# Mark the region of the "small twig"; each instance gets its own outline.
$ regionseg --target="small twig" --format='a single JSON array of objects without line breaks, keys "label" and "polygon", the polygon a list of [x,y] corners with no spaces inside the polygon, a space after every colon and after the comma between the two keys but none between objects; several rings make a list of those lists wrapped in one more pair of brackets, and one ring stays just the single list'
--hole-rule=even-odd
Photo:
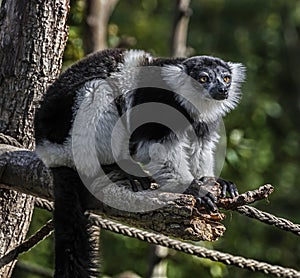
[{"label": "small twig", "polygon": [[233,210],[241,206],[253,203],[253,202],[267,198],[274,190],[273,186],[269,184],[265,184],[267,185],[260,186],[257,190],[248,191],[234,198],[220,198],[218,201],[217,206],[228,210]]},{"label": "small twig", "polygon": [[53,220],[49,220],[44,226],[28,239],[9,252],[1,258],[0,259],[0,268],[14,260],[18,257],[18,255],[29,250],[49,235],[50,235],[53,230]]}]

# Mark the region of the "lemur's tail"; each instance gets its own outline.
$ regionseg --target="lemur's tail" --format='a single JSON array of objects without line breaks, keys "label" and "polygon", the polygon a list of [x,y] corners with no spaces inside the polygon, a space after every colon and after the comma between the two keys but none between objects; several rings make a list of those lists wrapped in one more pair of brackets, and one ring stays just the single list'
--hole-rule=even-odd
[{"label": "lemur's tail", "polygon": [[55,278],[83,278],[100,277],[97,270],[98,264],[98,250],[95,250],[95,241],[92,240],[91,231],[85,211],[85,207],[84,200],[80,197],[86,194],[87,190],[81,182],[79,177],[75,171],[66,167],[60,167],[53,170],[54,182],[55,207],[54,214],[55,240]]}]

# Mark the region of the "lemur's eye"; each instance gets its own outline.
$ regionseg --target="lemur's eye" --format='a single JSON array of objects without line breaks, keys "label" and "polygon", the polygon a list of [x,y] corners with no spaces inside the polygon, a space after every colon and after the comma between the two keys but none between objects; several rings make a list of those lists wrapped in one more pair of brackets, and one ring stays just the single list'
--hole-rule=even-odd
[{"label": "lemur's eye", "polygon": [[225,83],[229,83],[231,79],[229,76],[225,76],[224,78],[223,76],[223,79]]},{"label": "lemur's eye", "polygon": [[206,76],[201,76],[199,80],[200,80],[201,83],[206,83],[208,81],[208,77]]}]

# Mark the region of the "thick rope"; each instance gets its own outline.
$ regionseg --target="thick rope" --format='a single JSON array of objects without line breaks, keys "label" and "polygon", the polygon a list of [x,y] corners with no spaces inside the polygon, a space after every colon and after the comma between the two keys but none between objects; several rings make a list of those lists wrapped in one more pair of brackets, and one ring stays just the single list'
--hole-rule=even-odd
[{"label": "thick rope", "polygon": [[295,224],[290,221],[283,218],[276,217],[273,215],[266,212],[261,211],[253,207],[245,205],[237,208],[236,209],[239,213],[258,220],[269,225],[271,225],[286,231],[288,231],[300,236],[300,226],[299,224]]},{"label": "thick rope", "polygon": [[10,136],[6,135],[2,133],[0,133],[0,144],[4,144],[9,145],[16,147],[23,148],[23,146],[14,138]]},{"label": "thick rope", "polygon": [[52,233],[53,229],[53,220],[49,220],[46,224],[33,235],[28,239],[23,242],[19,245],[17,246],[2,257],[0,259],[0,268],[9,263],[17,258],[19,254],[23,253],[28,251]]},{"label": "thick rope", "polygon": [[[172,239],[166,236],[130,227],[101,217],[93,214],[89,214],[89,218],[92,224],[113,232],[132,237],[154,244],[156,244],[170,248],[193,255],[204,258],[206,258],[226,264],[248,269],[254,271],[258,271],[274,275],[278,277],[295,277],[300,278],[300,272],[296,270],[266,263],[257,261],[252,259],[248,259],[240,256],[234,256],[230,254],[219,252],[220,251],[210,250],[202,247]],[[52,203],[39,198],[37,198],[36,205],[40,207],[45,208],[50,211],[53,209]],[[277,224],[275,220],[276,226],[285,230],[289,227]],[[253,214],[253,218],[260,217],[258,213]],[[287,223],[291,223],[291,227],[296,224],[286,220]],[[274,215],[272,219],[277,219]],[[283,219],[279,218],[279,223]],[[246,212],[245,215],[250,216]]]},{"label": "thick rope", "polygon": [[166,236],[161,235],[126,226],[115,222],[110,220],[104,219],[102,217],[94,215],[90,215],[89,217],[92,223],[103,228],[126,236],[138,238],[139,239],[153,244],[157,244],[203,258],[207,258],[216,261],[224,263],[228,265],[233,265],[237,266],[241,268],[245,268],[254,271],[258,271],[263,272],[267,274],[272,274],[278,277],[300,277],[300,272],[292,269],[257,261],[252,259],[249,259],[238,256],[234,256],[230,254],[224,253],[218,251],[206,249],[206,248],[198,246],[172,239]]},{"label": "thick rope", "polygon": [[35,202],[35,206],[40,208],[48,210],[50,212],[52,212],[54,208],[53,202],[37,197],[36,196]]}]

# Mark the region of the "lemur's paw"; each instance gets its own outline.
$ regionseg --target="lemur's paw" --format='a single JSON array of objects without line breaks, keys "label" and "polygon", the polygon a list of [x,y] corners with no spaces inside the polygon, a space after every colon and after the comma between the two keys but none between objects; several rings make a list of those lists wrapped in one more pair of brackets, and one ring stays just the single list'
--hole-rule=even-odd
[{"label": "lemur's paw", "polygon": [[134,162],[134,161],[126,159],[122,160],[119,160],[118,163],[114,163],[109,165],[103,165],[102,168],[106,174],[111,173],[109,172],[115,171],[121,175],[121,177],[126,179],[129,181],[132,191],[137,192],[142,190],[146,190],[151,188],[151,184],[155,182],[153,178],[145,172],[139,164]]},{"label": "lemur's paw", "polygon": [[218,210],[217,205],[216,207],[217,198],[210,190],[206,189],[207,187],[215,184],[215,180],[210,179],[202,180],[194,179],[190,186],[185,190],[184,194],[189,194],[194,196],[197,202],[196,206],[204,206],[206,210],[210,213],[211,212],[217,212]]},{"label": "lemur's paw", "polygon": [[216,203],[217,203],[218,197],[222,198],[226,197],[228,192],[231,199],[239,195],[236,185],[232,182],[220,178],[208,177],[203,177],[199,179],[194,179],[191,184],[184,193],[193,195],[197,201],[197,205],[204,206],[208,212],[217,212],[218,210]]},{"label": "lemur's paw", "polygon": [[233,198],[239,195],[237,187],[233,182],[229,181],[219,178],[218,177],[217,181],[221,186],[221,193],[220,197],[225,198],[227,195],[227,191],[232,199]]},{"label": "lemur's paw", "polygon": [[215,191],[218,189],[219,192],[216,192],[216,195],[221,198],[225,198],[227,196],[227,192],[231,198],[233,198],[239,195],[237,188],[237,187],[233,182],[222,179],[223,178],[207,177],[206,176],[199,179],[203,184],[203,185],[210,186],[213,191]]},{"label": "lemur's paw", "polygon": [[150,177],[139,177],[131,175],[128,175],[127,177],[130,182],[132,189],[132,191],[137,192],[142,190],[146,190],[151,188],[151,184],[155,181]]},{"label": "lemur's paw", "polygon": [[147,173],[142,169],[141,165],[131,160],[123,160],[121,165],[126,165],[126,167],[123,171],[123,173],[128,180],[129,180],[131,185],[132,191],[136,192],[149,189],[151,188],[151,184],[155,182],[153,178]]}]

